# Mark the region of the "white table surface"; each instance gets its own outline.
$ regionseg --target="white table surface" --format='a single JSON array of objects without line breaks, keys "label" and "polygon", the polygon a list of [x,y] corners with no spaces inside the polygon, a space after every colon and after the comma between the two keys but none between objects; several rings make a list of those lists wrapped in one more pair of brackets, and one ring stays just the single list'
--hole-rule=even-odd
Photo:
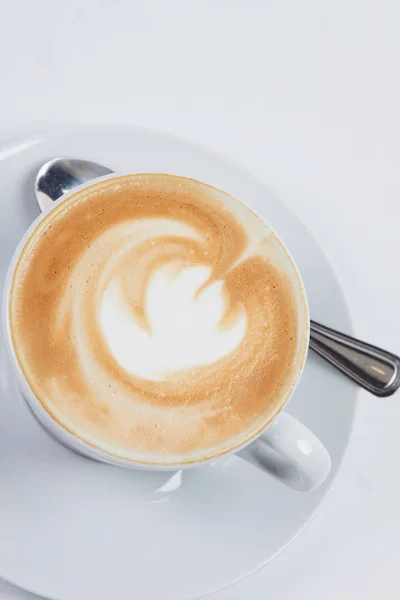
[{"label": "white table surface", "polygon": [[[0,2],[0,146],[32,131],[72,123],[132,123],[172,131],[227,154],[261,179],[301,217],[324,248],[343,283],[358,336],[400,352],[400,238],[399,233],[400,201],[400,3],[396,0],[300,0],[114,0],[14,0]],[[248,579],[212,597],[218,600],[267,599],[276,600],[360,600],[398,600],[400,594],[399,560],[400,556],[400,396],[380,400],[361,392],[355,428],[342,469],[315,519],[296,541],[272,563]],[[0,581],[0,600],[34,598]]]}]

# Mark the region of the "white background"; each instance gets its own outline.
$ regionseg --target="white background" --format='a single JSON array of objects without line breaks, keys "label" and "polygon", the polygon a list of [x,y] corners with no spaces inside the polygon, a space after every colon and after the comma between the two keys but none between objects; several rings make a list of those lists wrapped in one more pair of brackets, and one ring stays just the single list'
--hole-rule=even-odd
[{"label": "white background", "polygon": [[[184,0],[180,1],[96,0],[0,0],[0,145],[42,127],[43,131],[61,123],[132,123],[175,132],[230,156],[260,178],[300,216],[326,251],[344,285],[358,336],[400,352],[400,233],[400,3],[396,0]],[[343,466],[326,501],[306,531],[276,560],[250,578],[212,597],[218,600],[266,599],[270,600],[360,600],[397,600],[400,595],[400,397],[377,399],[361,393],[355,428]],[[0,582],[0,599],[26,599],[34,597]]]}]

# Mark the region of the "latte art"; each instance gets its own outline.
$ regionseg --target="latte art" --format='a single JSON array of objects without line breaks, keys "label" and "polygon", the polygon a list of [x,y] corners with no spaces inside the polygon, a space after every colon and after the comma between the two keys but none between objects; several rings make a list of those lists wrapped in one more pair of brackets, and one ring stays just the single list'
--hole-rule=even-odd
[{"label": "latte art", "polygon": [[195,181],[164,175],[133,175],[107,180],[77,193],[57,207],[41,222],[24,248],[14,276],[9,318],[18,361],[33,391],[45,408],[62,426],[90,444],[117,456],[138,461],[183,462],[219,454],[237,443],[238,436],[250,437],[275,416],[289,390],[297,368],[295,357],[300,341],[295,296],[287,272],[294,268],[275,236],[257,216],[230,196]]},{"label": "latte art", "polygon": [[202,286],[207,284],[211,271],[206,267],[185,267],[177,275],[172,267],[167,266],[155,273],[149,280],[145,300],[144,312],[147,316],[147,326],[144,330],[132,314],[128,299],[124,296],[122,283],[113,281],[109,284],[104,293],[100,314],[100,321],[103,333],[113,354],[120,365],[133,375],[152,380],[163,380],[172,372],[212,363],[228,354],[237,347],[245,335],[247,320],[244,310],[232,327],[224,328],[222,322],[226,308],[223,296],[223,281],[214,282],[201,292]]}]

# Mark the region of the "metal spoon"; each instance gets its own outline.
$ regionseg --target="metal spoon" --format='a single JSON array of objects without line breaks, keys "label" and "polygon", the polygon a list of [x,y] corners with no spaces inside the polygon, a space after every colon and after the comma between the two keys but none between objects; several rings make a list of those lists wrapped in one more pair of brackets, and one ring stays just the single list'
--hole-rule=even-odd
[{"label": "metal spoon", "polygon": [[[341,333],[311,320],[310,348],[347,376],[374,395],[382,397],[392,395],[400,386],[400,358],[389,352]],[[47,212],[58,198],[80,185],[91,180],[113,173],[110,169],[94,162],[76,159],[56,158],[44,164],[38,173],[35,184],[36,199],[42,212]]]},{"label": "metal spoon", "polygon": [[76,159],[56,158],[47,162],[40,168],[35,181],[35,190],[36,196],[41,212],[45,213],[49,211],[56,200],[63,195],[86,182],[113,173],[111,169],[94,162]]}]

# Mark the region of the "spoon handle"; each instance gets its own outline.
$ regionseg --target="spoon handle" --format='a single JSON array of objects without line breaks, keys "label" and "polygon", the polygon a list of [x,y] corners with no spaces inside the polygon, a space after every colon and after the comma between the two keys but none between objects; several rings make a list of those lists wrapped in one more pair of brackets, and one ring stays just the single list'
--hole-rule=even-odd
[{"label": "spoon handle", "polygon": [[400,358],[392,353],[346,335],[311,320],[310,325],[310,348],[342,372],[361,386],[376,396],[383,397],[391,395],[400,387]]}]

